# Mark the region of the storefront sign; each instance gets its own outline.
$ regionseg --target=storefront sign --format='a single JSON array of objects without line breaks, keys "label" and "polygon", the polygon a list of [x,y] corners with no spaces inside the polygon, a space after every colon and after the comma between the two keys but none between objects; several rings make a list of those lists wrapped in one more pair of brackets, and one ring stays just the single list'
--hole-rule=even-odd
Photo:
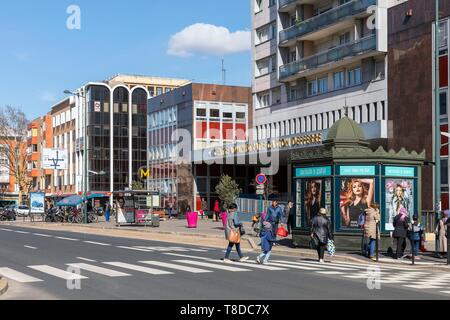
[{"label": "storefront sign", "polygon": [[374,176],[375,174],[375,166],[341,166],[340,169],[340,175],[343,176]]},{"label": "storefront sign", "polygon": [[331,166],[325,166],[323,167],[314,167],[302,168],[298,168],[297,167],[295,176],[298,178],[315,177],[320,177],[331,176],[332,173]]},{"label": "storefront sign", "polygon": [[415,177],[415,168],[413,167],[398,167],[386,166],[385,169],[385,176],[390,177]]}]

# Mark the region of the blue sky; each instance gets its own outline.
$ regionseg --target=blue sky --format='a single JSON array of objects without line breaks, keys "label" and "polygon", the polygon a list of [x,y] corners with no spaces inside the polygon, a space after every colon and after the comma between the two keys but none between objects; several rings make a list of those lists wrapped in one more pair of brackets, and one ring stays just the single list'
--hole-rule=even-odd
[{"label": "blue sky", "polygon": [[[250,0],[129,0],[125,1],[107,0],[16,0],[3,2],[0,14],[0,107],[9,104],[23,108],[30,120],[48,112],[51,105],[63,98],[65,89],[74,89],[89,81],[103,80],[117,73],[138,74],[189,79],[198,82],[221,83],[221,60],[224,55],[227,72],[227,84],[249,86],[251,82],[251,61],[250,50],[241,49],[251,27],[250,14]],[[232,35],[223,42],[211,44],[196,35],[206,30],[205,24],[227,28]],[[66,12],[69,5],[77,5],[81,10],[81,30],[69,30],[65,24],[70,15]],[[211,29],[215,32],[224,32],[225,29]],[[172,50],[168,50],[171,45],[177,46]],[[187,28],[194,25],[198,28]]]}]

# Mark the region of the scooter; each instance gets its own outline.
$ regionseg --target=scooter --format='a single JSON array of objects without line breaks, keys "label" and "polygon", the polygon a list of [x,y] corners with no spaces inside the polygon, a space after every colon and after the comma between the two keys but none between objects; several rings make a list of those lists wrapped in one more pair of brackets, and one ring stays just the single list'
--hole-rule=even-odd
[{"label": "scooter", "polygon": [[14,221],[16,220],[16,216],[13,210],[9,209],[7,209],[0,213],[0,221]]},{"label": "scooter", "polygon": [[47,211],[45,218],[45,222],[63,222],[64,220],[64,215],[59,208],[53,207]]}]

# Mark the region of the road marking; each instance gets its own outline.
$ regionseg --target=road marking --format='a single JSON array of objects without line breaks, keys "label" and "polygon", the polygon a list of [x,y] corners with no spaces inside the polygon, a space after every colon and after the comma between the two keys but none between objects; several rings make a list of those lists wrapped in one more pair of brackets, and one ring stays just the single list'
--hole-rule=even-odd
[{"label": "road marking", "polygon": [[31,232],[19,231],[14,231],[14,232],[22,234],[28,234]]},{"label": "road marking", "polygon": [[34,266],[27,266],[30,268],[50,275],[67,280],[85,279],[89,279],[87,277],[73,273],[63,270],[46,265],[36,265]]},{"label": "road marking", "polygon": [[214,259],[204,257],[194,256],[181,254],[171,253],[164,253],[162,254],[168,255],[180,257],[194,258],[197,259],[206,260],[210,261]]},{"label": "road marking", "polygon": [[118,248],[133,250],[138,251],[148,252],[152,252],[152,250],[137,248],[130,247],[124,246],[115,246]]},{"label": "road marking", "polygon": [[66,264],[66,265],[78,268],[103,275],[111,277],[117,277],[132,276],[129,274],[105,268],[83,263],[72,263],[70,264]]},{"label": "road marking", "polygon": [[[280,263],[272,262],[270,262],[266,265],[272,266],[270,265],[275,266],[284,267],[292,269],[309,270],[315,271],[317,270],[321,270],[321,268],[315,267],[311,267],[295,265],[288,265]],[[276,261],[278,260],[273,260]]]},{"label": "road marking", "polygon": [[274,266],[266,265],[260,265],[255,261],[246,261],[244,262],[236,262],[236,264],[247,264],[247,266],[254,268],[266,270],[277,271],[282,271],[287,270],[289,269]]},{"label": "road marking", "polygon": [[441,288],[440,286],[436,286],[424,284],[420,285],[404,285],[404,287],[412,288],[417,289],[437,289]]},{"label": "road marking", "polygon": [[214,272],[212,271],[198,268],[185,266],[169,263],[162,262],[156,261],[138,261],[141,263],[158,266],[165,267],[170,269],[174,269],[193,273],[205,273]]},{"label": "road marking", "polygon": [[13,230],[2,228],[0,230],[11,232],[13,232]]},{"label": "road marking", "polygon": [[77,259],[86,261],[91,262],[96,262],[98,261],[86,258],[81,257],[77,257]]},{"label": "road marking", "polygon": [[[350,268],[346,268],[333,266],[328,266],[325,264],[314,264],[314,266],[318,267],[321,269],[331,269],[345,271],[361,271],[359,270],[354,269]],[[312,265],[313,264],[299,262],[295,262],[280,260],[273,260],[276,262],[292,265],[307,266],[311,267]]]},{"label": "road marking", "polygon": [[165,271],[152,268],[144,267],[142,266],[125,263],[119,262],[102,262],[105,264],[123,268],[141,272],[146,273],[157,275],[170,274],[174,274],[171,272]]},{"label": "road marking", "polygon": [[33,277],[9,268],[0,268],[0,274],[6,278],[15,281],[22,283],[38,282],[42,282],[43,280]]},{"label": "road marking", "polygon": [[63,240],[74,241],[79,241],[79,239],[68,238],[64,237],[56,237],[54,238]]},{"label": "road marking", "polygon": [[[386,270],[394,270],[407,271],[411,271],[411,268],[400,267],[394,266],[379,266],[381,265],[371,263],[365,267],[374,267]],[[351,263],[343,262],[339,262],[339,264],[343,266],[358,267],[364,267],[364,265]]]},{"label": "road marking", "polygon": [[184,249],[179,249],[171,247],[157,247],[139,246],[134,246],[133,248],[143,249],[153,251],[158,251],[162,252],[167,251],[165,252],[176,251],[182,251],[187,252],[190,250]]},{"label": "road marking", "polygon": [[36,233],[34,233],[32,234],[37,236],[44,237],[53,237],[50,235]]},{"label": "road marking", "polygon": [[314,271],[319,274],[334,275],[340,275],[347,274],[342,272],[336,271]]},{"label": "road marking", "polygon": [[175,260],[175,262],[189,264],[206,267],[218,269],[222,270],[238,272],[247,271],[252,271],[248,269],[239,268],[230,266],[223,265],[219,265],[212,263],[203,262],[190,260]]},{"label": "road marking", "polygon": [[37,250],[38,248],[26,245],[23,246],[26,248]]},{"label": "road marking", "polygon": [[109,244],[103,243],[91,241],[82,241],[85,243],[93,244],[97,245],[106,246],[112,246]]},{"label": "road marking", "polygon": [[442,293],[446,294],[450,294],[450,291],[439,291]]}]

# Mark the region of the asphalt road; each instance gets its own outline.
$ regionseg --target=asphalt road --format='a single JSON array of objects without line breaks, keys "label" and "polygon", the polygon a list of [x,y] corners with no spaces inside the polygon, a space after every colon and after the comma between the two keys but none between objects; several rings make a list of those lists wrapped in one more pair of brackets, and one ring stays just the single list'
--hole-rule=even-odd
[{"label": "asphalt road", "polygon": [[[90,299],[113,300],[117,299],[150,300],[261,300],[291,300],[306,299],[321,300],[332,299],[347,300],[370,299],[450,299],[450,278],[446,275],[408,266],[383,267],[378,274],[381,288],[370,290],[367,283],[368,274],[367,266],[339,263],[320,265],[315,261],[272,255],[271,265],[263,266],[251,263],[256,257],[256,253],[247,253],[251,258],[248,263],[225,263],[220,260],[224,255],[224,250],[179,244],[67,232],[59,232],[0,225],[0,274],[9,279],[9,290],[1,299]],[[238,258],[234,250],[231,258]],[[69,264],[73,265],[74,270],[68,270]],[[79,271],[78,276],[68,272]]]}]

